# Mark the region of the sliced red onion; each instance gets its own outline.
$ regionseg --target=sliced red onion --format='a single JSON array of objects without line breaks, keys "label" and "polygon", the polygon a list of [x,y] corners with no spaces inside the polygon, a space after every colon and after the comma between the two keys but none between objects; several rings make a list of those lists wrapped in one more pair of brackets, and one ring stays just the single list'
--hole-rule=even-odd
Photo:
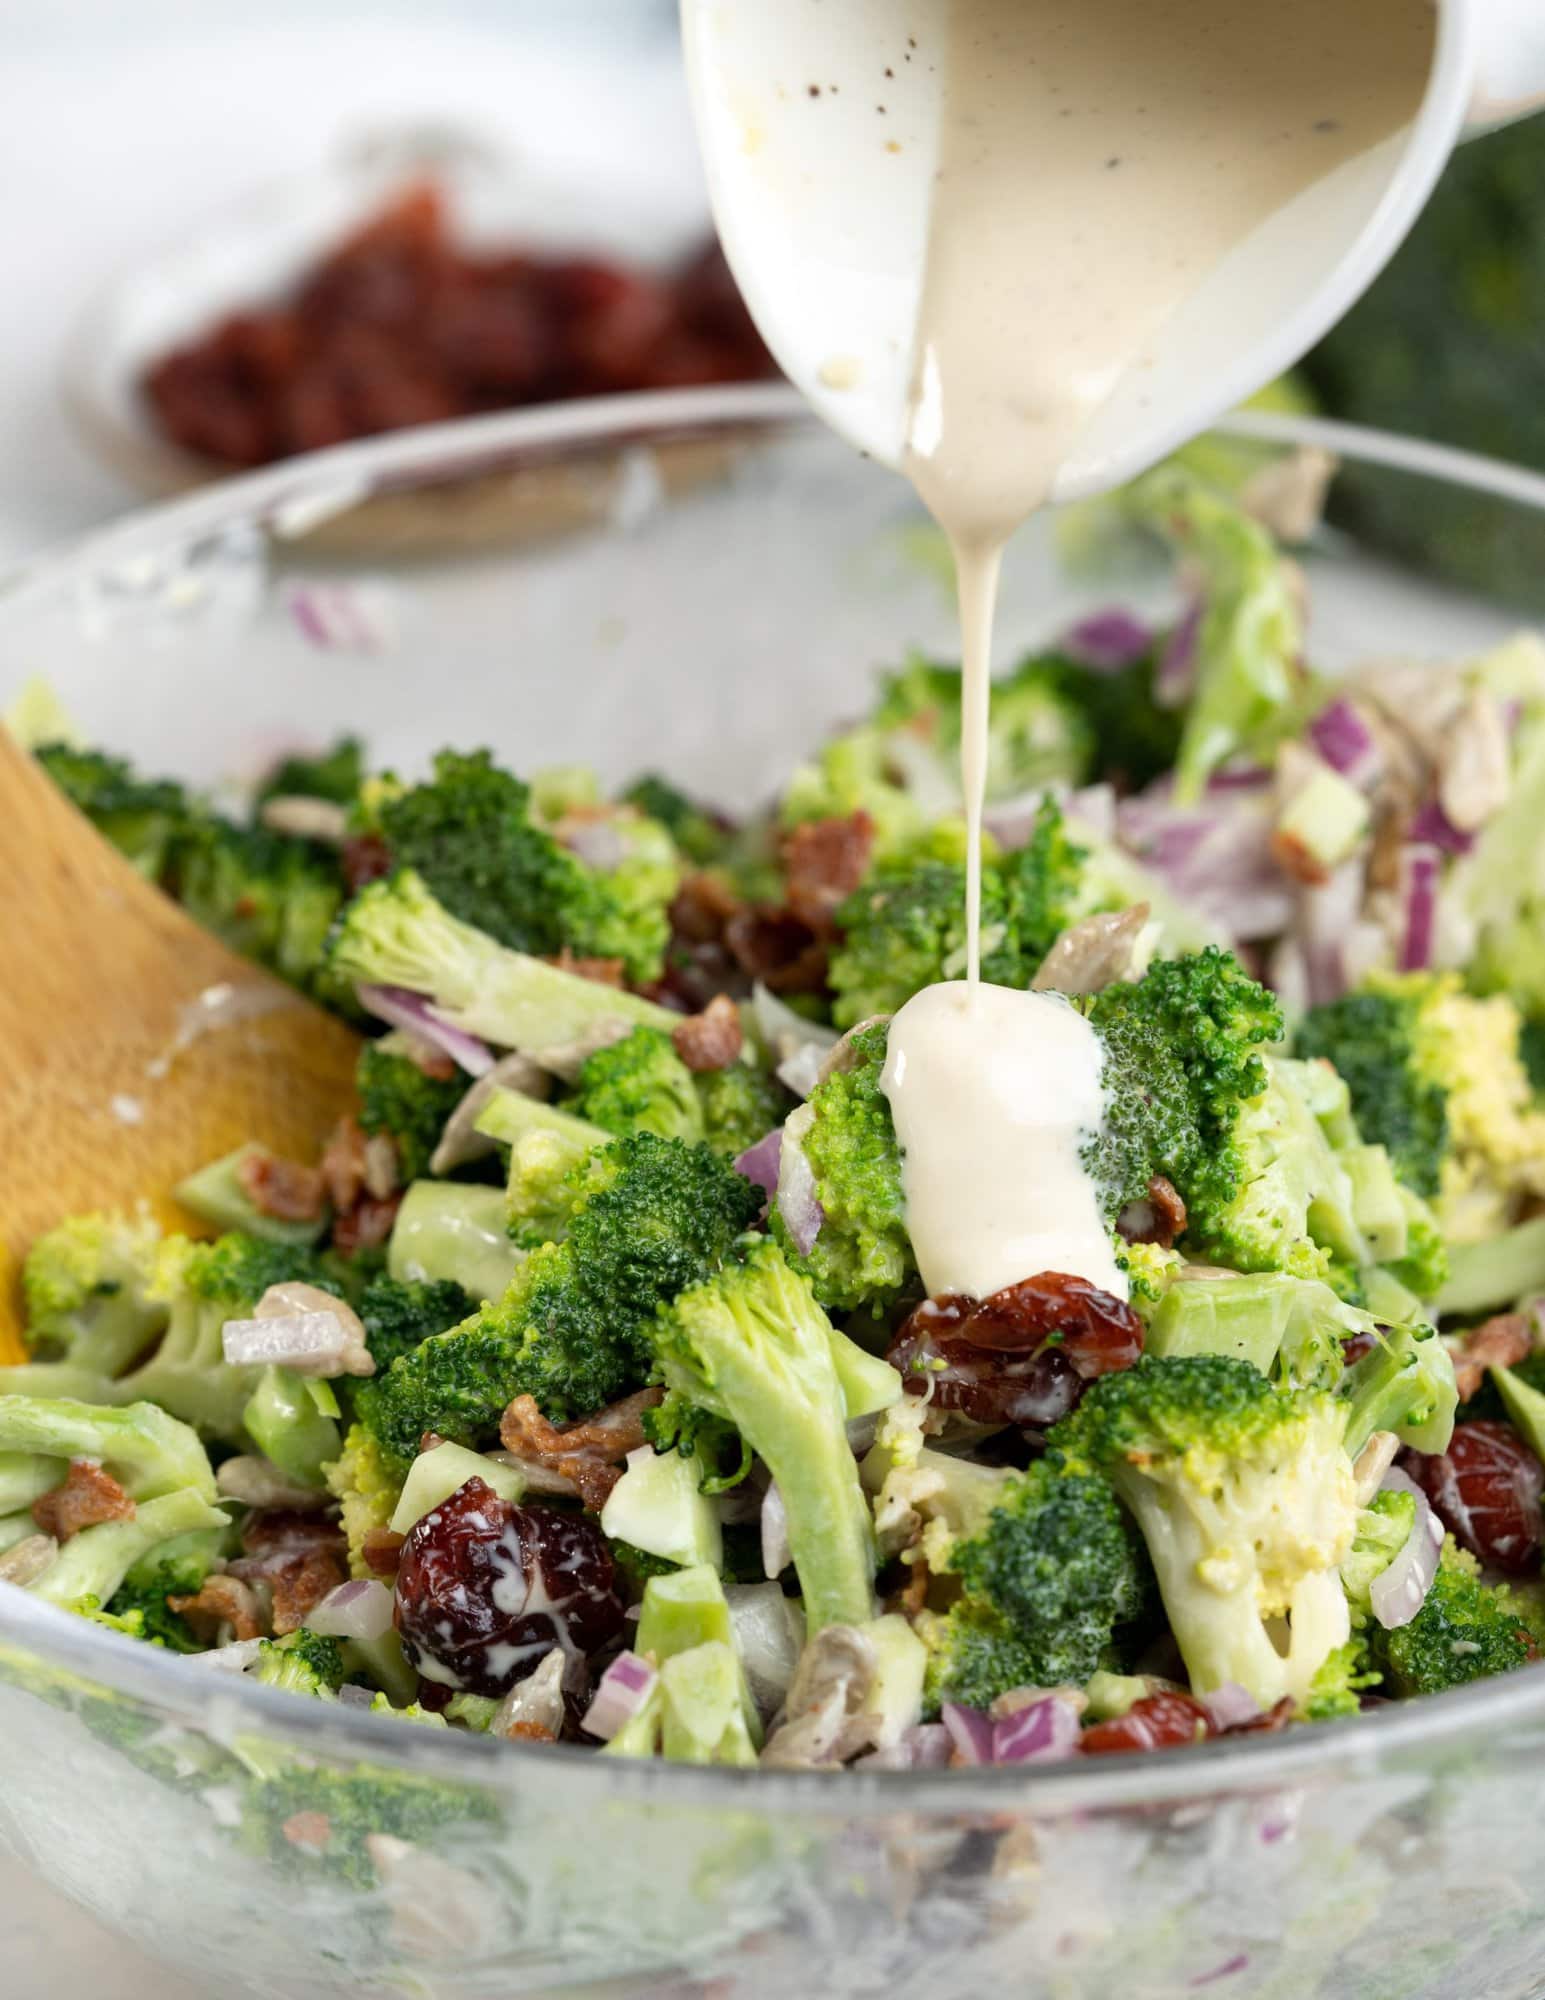
[{"label": "sliced red onion", "polygon": [[1360,916],[1366,892],[1366,866],[1363,858],[1357,855],[1333,872],[1326,883],[1306,887],[1301,895],[1296,926],[1304,977],[1304,1005],[1320,1005],[1339,999],[1354,982],[1351,973],[1351,949],[1361,934]]},{"label": "sliced red onion", "polygon": [[305,638],[320,649],[360,652],[379,652],[392,645],[393,623],[390,600],[382,585],[362,587],[345,583],[312,583],[293,583],[285,593],[286,606],[294,622]]},{"label": "sliced red onion", "polygon": [[941,1723],[948,1732],[956,1755],[961,1763],[969,1765],[983,1765],[993,1763],[995,1725],[985,1712],[947,1701],[941,1708]]},{"label": "sliced red onion", "polygon": [[1189,1981],[1189,1987],[1193,1990],[1199,1990],[1226,1978],[1230,1978],[1247,1969],[1251,1960],[1247,1953],[1239,1952]]},{"label": "sliced red onion", "polygon": [[1066,817],[1094,837],[1109,842],[1117,839],[1117,801],[1115,791],[1111,785],[1102,783],[1081,788],[1070,793],[1063,804]]},{"label": "sliced red onion", "polygon": [[1159,706],[1172,709],[1182,706],[1189,697],[1194,681],[1198,643],[1206,606],[1201,600],[1195,600],[1168,636],[1161,652],[1155,679],[1155,697]]},{"label": "sliced red onion", "polygon": [[992,1724],[992,1761],[1002,1764],[1018,1764],[1036,1761],[1052,1761],[1073,1755],[1080,1737],[1079,1711],[1072,1702],[1053,1694],[1019,1709]]},{"label": "sliced red onion", "polygon": [[1411,1532],[1401,1550],[1370,1586],[1370,1606],[1380,1626],[1390,1631],[1408,1625],[1420,1611],[1436,1574],[1445,1531],[1420,1487],[1398,1467],[1388,1469],[1380,1489],[1412,1494],[1417,1509]]},{"label": "sliced red onion", "polygon": [[1328,765],[1360,788],[1367,789],[1379,775],[1382,765],[1377,741],[1355,704],[1339,696],[1318,713],[1309,724],[1308,733],[1318,753]]},{"label": "sliced red onion", "polygon": [[761,1552],[764,1574],[770,1581],[779,1578],[792,1560],[786,1510],[777,1481],[771,1481],[763,1498],[760,1515]]},{"label": "sliced red onion", "polygon": [[638,1714],[658,1680],[656,1669],[634,1652],[624,1651],[608,1666],[580,1725],[590,1735],[602,1741],[610,1741],[624,1725]]},{"label": "sliced red onion", "polygon": [[779,1169],[783,1138],[782,1127],[777,1127],[736,1158],[734,1165],[737,1171],[754,1184],[762,1188],[770,1201],[777,1195],[779,1180]]},{"label": "sliced red onion", "polygon": [[1403,924],[1397,967],[1402,973],[1429,970],[1433,961],[1437,924],[1437,898],[1441,872],[1441,857],[1436,847],[1411,845],[1406,848],[1401,858],[1401,901]]},{"label": "sliced red onion", "polygon": [[1167,784],[1156,785],[1118,806],[1120,840],[1180,901],[1221,925],[1236,942],[1278,937],[1291,925],[1295,907],[1294,885],[1284,875],[1272,851],[1273,824],[1268,793],[1251,772],[1241,772],[1237,784],[1210,787],[1203,804],[1194,810],[1175,807]]},{"label": "sliced red onion", "polygon": [[1122,608],[1112,607],[1085,618],[1064,635],[1060,649],[1083,665],[1097,672],[1114,672],[1131,665],[1148,653],[1155,639],[1152,628]]},{"label": "sliced red onion", "polygon": [[259,1365],[300,1366],[304,1372],[313,1373],[346,1360],[350,1346],[347,1329],[339,1315],[328,1311],[291,1313],[282,1316],[227,1320],[222,1327],[222,1346],[225,1362],[237,1367]]},{"label": "sliced red onion", "polygon": [[1433,799],[1421,807],[1411,822],[1409,833],[1413,842],[1433,847],[1451,855],[1460,856],[1468,854],[1475,844],[1475,835],[1454,825],[1438,800]]},{"label": "sliced red onion", "polygon": [[1260,1705],[1249,1691],[1237,1683],[1228,1682],[1200,1699],[1213,1729],[1222,1732],[1257,1720],[1262,1713]]},{"label": "sliced red onion", "polygon": [[307,1615],[307,1626],[321,1636],[368,1642],[382,1638],[393,1628],[394,1594],[381,1582],[374,1579],[351,1579],[333,1590]]},{"label": "sliced red onion", "polygon": [[467,1073],[475,1078],[485,1075],[495,1066],[495,1055],[485,1043],[442,1018],[422,995],[396,987],[363,985],[356,989],[358,1001],[371,1013],[398,1028],[419,1035],[451,1057]]},{"label": "sliced red onion", "polygon": [[776,1199],[776,1206],[799,1255],[809,1255],[826,1217],[818,1196],[814,1173],[799,1141],[803,1127],[796,1131],[796,1120],[809,1121],[808,1109],[804,1108],[792,1115],[784,1127]]}]

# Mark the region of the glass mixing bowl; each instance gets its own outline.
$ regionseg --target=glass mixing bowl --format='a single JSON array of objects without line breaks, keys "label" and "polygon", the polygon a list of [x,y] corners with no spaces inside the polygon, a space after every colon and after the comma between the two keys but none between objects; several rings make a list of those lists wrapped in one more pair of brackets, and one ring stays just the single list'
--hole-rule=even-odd
[{"label": "glass mixing bowl", "polygon": [[[1085,1999],[1188,1994],[1519,2000],[1545,1989],[1545,1669],[1346,1723],[1131,1761],[933,1774],[778,1775],[625,1764],[566,1749],[504,1746],[251,1687],[209,1665],[155,1653],[0,1586],[0,1837],[69,1895],[221,1994],[419,1996],[464,2000],[563,1992],[665,1995]],[[733,809],[766,794],[820,731],[863,707],[871,669],[915,646],[951,649],[954,626],[939,545],[900,481],[853,457],[773,389],[570,407],[380,441],[234,483],[119,526],[18,578],[0,606],[0,701],[42,673],[90,738],[202,783],[239,782],[281,748],[361,729],[381,760],[413,768],[438,744],[492,742],[520,767],[585,759],[614,781],[656,765]],[[1463,653],[1505,636],[1510,618],[1325,538],[1309,551],[1316,659]],[[1283,422],[1254,427],[1279,441],[1331,445],[1381,476],[1424,479],[1470,534],[1500,534],[1545,501],[1545,481],[1395,440]],[[1115,594],[1156,610],[1171,584],[1155,575],[1067,569],[1045,524],[1014,549],[1001,623],[1004,656]],[[26,978],[29,941],[1,924],[10,979]]]}]

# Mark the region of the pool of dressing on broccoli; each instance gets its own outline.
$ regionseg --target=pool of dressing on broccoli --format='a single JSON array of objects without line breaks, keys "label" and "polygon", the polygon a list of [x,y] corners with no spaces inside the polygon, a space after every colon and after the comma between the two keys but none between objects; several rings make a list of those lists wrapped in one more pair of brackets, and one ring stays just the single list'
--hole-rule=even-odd
[{"label": "pool of dressing on broccoli", "polygon": [[943,105],[911,395],[907,472],[954,550],[962,637],[962,779],[968,826],[967,979],[920,992],[893,1018],[884,1082],[903,1152],[908,1225],[927,1289],[983,1296],[1044,1269],[1070,1273],[1127,1296],[1079,1141],[1101,1123],[1101,1044],[1079,1012],[1054,995],[1013,992],[980,983],[981,856],[993,625],[1002,552],[1011,535],[1047,498],[1061,460],[1170,315],[1258,224],[1341,164],[1389,136],[1416,113],[1432,62],[1436,20],[1429,0],[1304,0],[1285,7],[1248,0],[938,0],[917,10],[917,53],[944,70]]}]

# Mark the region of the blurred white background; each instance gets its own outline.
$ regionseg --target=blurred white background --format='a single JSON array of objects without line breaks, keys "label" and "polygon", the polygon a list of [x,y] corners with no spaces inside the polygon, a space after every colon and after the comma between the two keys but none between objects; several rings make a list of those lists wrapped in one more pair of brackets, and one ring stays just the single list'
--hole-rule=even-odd
[{"label": "blurred white background", "polygon": [[77,533],[133,503],[134,496],[86,452],[62,407],[57,385],[63,343],[89,298],[116,273],[171,242],[246,191],[322,163],[365,138],[427,124],[464,128],[554,172],[615,173],[631,203],[655,205],[672,222],[706,213],[688,123],[670,0],[440,0],[432,8],[397,0],[267,0],[262,9],[209,0],[0,0],[0,185],[5,186],[6,306],[0,317],[0,565]]}]

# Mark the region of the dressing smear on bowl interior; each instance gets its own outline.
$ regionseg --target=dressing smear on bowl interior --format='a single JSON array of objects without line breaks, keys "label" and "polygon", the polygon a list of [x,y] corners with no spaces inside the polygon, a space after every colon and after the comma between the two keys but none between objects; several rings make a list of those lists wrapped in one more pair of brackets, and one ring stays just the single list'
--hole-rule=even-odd
[{"label": "dressing smear on bowl interior", "polygon": [[1100,1120],[1100,1046],[1082,1017],[1056,997],[981,986],[981,845],[993,625],[1002,553],[1010,537],[1046,499],[1068,450],[1174,311],[1256,226],[1334,169],[1396,132],[1418,109],[1433,58],[1436,15],[1428,0],[1032,0],[944,0],[923,11],[921,54],[944,68],[943,116],[912,384],[907,473],[950,540],[957,572],[963,660],[962,777],[968,827],[968,979],[915,996],[893,1020],[885,1081],[904,1151],[909,1224],[927,1286],[981,1296],[1039,1269],[1069,1272],[1125,1297],[1076,1138]]}]

